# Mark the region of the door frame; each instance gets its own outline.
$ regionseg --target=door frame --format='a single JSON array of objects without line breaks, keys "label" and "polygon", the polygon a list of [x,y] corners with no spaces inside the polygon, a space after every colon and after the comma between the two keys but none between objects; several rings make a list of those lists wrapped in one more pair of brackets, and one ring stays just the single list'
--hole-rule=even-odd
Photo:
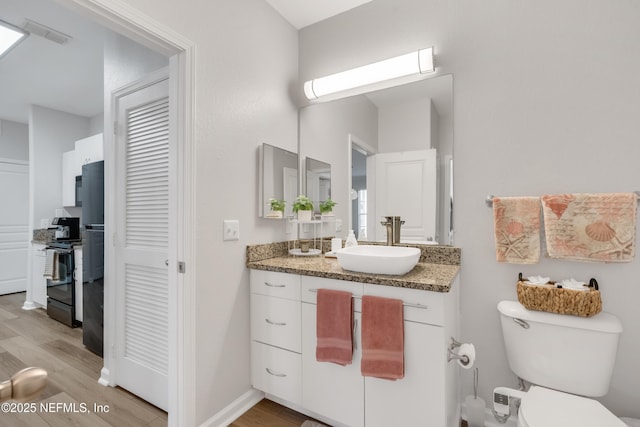
[{"label": "door frame", "polygon": [[[366,169],[367,179],[368,211],[373,212],[370,208],[371,206],[375,207],[375,184],[373,180],[375,174],[374,163],[369,160],[369,156],[376,154],[378,150],[353,134],[349,133],[347,147],[347,163],[349,172],[347,175],[347,212],[348,230],[352,228],[353,218],[353,214],[351,192],[353,185],[351,168],[353,159],[352,150],[356,148],[368,157]],[[367,228],[371,232],[375,231],[370,229],[370,223],[372,223],[372,215],[368,215]],[[367,240],[371,240],[371,235],[367,235]]]},{"label": "door frame", "polygon": [[[170,95],[175,101],[170,117],[173,133],[178,142],[175,162],[177,170],[177,181],[174,186],[178,208],[176,230],[177,246],[170,249],[170,264],[176,268],[178,260],[186,264],[185,273],[176,275],[175,303],[169,307],[169,403],[168,426],[191,426],[195,425],[195,312],[195,243],[194,234],[195,194],[195,137],[194,133],[195,113],[195,43],[119,0],[59,0],[62,4],[98,23],[153,50],[169,56]],[[105,298],[105,364],[100,381],[102,385],[113,385],[113,376],[109,371],[115,367],[111,349],[115,332],[112,320],[115,312],[114,292]],[[105,289],[114,273],[113,253],[114,232],[105,235]],[[110,230],[114,222],[113,199],[110,192],[105,191],[106,198],[105,227]],[[112,132],[105,132],[105,160],[113,159],[113,147],[108,142],[113,141]],[[105,178],[105,186],[113,180],[113,171],[108,167]],[[105,120],[105,130],[113,127],[114,117],[108,112],[110,120]]]}]

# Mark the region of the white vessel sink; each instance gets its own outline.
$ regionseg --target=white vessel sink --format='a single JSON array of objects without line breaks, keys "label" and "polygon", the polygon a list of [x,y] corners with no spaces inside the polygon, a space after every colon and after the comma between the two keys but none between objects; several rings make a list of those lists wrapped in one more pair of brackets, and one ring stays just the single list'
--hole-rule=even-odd
[{"label": "white vessel sink", "polygon": [[369,245],[358,245],[344,248],[336,252],[339,264],[343,269],[358,272],[375,274],[396,275],[402,275],[410,272],[419,260],[421,252],[419,248],[395,246]]}]

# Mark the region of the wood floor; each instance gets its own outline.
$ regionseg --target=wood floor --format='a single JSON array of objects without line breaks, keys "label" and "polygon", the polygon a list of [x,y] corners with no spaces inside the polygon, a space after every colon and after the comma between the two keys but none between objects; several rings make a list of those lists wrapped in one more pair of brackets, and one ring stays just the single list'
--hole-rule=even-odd
[{"label": "wood floor", "polygon": [[267,399],[263,399],[231,424],[229,427],[300,427],[305,420],[310,420],[311,418],[280,405]]},{"label": "wood floor", "polygon": [[99,426],[136,427],[154,427],[167,426],[167,413],[120,388],[106,387],[97,383],[103,360],[87,350],[82,345],[82,328],[70,328],[49,318],[44,310],[38,309],[27,311],[20,309],[26,297],[24,293],[0,296],[0,381],[6,380],[22,368],[33,366],[44,368],[48,373],[48,385],[33,405],[1,405],[0,426],[35,427]]}]

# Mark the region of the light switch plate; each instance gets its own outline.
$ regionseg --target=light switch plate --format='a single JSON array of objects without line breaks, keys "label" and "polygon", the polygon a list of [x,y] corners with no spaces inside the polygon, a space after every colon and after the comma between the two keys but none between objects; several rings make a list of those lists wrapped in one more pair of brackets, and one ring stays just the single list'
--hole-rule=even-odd
[{"label": "light switch plate", "polygon": [[223,241],[239,240],[239,220],[223,220]]}]

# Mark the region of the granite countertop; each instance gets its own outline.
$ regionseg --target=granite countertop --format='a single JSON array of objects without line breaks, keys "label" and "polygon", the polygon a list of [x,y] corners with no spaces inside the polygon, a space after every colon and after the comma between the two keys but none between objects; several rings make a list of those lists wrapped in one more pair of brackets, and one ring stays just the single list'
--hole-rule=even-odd
[{"label": "granite countertop", "polygon": [[[407,274],[400,276],[369,274],[349,271],[342,269],[336,258],[329,258],[322,255],[305,257],[288,255],[283,255],[281,251],[274,251],[271,257],[253,256],[257,249],[264,249],[257,246],[249,246],[247,250],[247,261],[246,266],[251,269],[265,270],[350,281],[373,284],[408,288],[439,292],[448,292],[459,270],[459,264],[449,263],[439,263],[429,262],[429,256],[423,256],[416,266]],[[459,248],[452,248],[456,253],[459,261]]]}]

